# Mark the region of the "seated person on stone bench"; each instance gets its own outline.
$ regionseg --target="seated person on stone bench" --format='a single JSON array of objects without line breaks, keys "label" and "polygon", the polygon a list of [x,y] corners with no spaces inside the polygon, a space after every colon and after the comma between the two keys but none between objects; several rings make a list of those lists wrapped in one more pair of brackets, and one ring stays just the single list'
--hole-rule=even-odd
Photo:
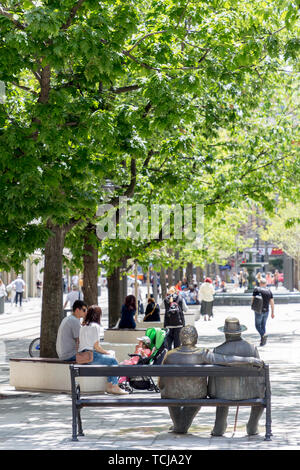
[{"label": "seated person on stone bench", "polygon": [[58,330],[57,336],[56,347],[56,351],[59,358],[64,361],[75,361],[79,343],[79,334],[81,326],[80,319],[85,317],[87,310],[87,305],[84,301],[80,300],[76,300],[73,304],[72,310],[73,310],[72,314],[64,318],[61,323]]},{"label": "seated person on stone bench", "polygon": [[[93,360],[88,364],[93,365],[105,365],[109,366],[118,365],[118,361],[111,355],[111,351],[107,351],[101,346],[100,341],[101,330],[100,326],[102,314],[102,311],[100,307],[96,305],[91,305],[88,309],[83,325],[80,330],[78,352],[93,351]],[[118,385],[118,376],[108,376],[107,381],[106,392],[111,394],[118,395],[127,394],[128,392],[120,389]]]},{"label": "seated person on stone bench", "polygon": [[[209,396],[212,398],[239,400],[255,398],[263,398],[265,395],[265,381],[263,377],[209,377],[208,390]],[[259,358],[257,348],[253,345],[242,339],[241,333],[247,329],[244,325],[240,325],[238,318],[228,317],[225,321],[225,326],[218,329],[225,333],[225,342],[214,349],[214,353],[221,354],[226,354]],[[211,434],[214,436],[221,436],[225,433],[227,425],[227,419],[229,407],[225,406],[218,406],[216,410],[216,418],[214,428]],[[247,435],[253,435],[258,434],[258,423],[264,409],[264,406],[252,406],[250,416],[247,425]]]},{"label": "seated person on stone bench", "polygon": [[[240,357],[232,355],[226,355],[214,353],[205,348],[196,348],[198,338],[198,334],[196,328],[192,326],[186,326],[181,329],[180,336],[181,346],[168,352],[164,359],[163,364],[170,364],[187,365],[216,364],[234,366],[244,364],[251,364],[261,367],[263,363],[254,357]],[[207,398],[207,377],[160,377],[159,384],[162,398],[173,398],[188,399]],[[168,408],[173,424],[172,430],[176,433],[186,433],[191,425],[194,418],[201,407],[197,406],[176,406]]]},{"label": "seated person on stone bench", "polygon": [[121,310],[121,319],[119,323],[118,328],[123,329],[135,329],[136,327],[137,314],[136,311],[136,300],[135,296],[131,295],[129,295],[125,298],[125,302]]}]

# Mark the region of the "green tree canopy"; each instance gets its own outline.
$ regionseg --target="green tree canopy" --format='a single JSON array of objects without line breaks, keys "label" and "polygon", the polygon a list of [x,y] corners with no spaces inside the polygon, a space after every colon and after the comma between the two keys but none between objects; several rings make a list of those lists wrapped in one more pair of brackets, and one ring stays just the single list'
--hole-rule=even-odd
[{"label": "green tree canopy", "polygon": [[[0,143],[1,165],[0,201],[3,214],[0,223],[2,265],[18,267],[28,252],[46,243],[46,259],[56,263],[57,272],[46,263],[45,271],[50,275],[45,287],[60,293],[49,301],[47,309],[57,311],[56,319],[48,329],[56,334],[61,288],[59,279],[52,284],[53,275],[58,279],[65,235],[79,222],[93,220],[98,206],[105,198],[104,183],[109,178],[116,187],[111,202],[119,195],[135,196],[140,201],[193,203],[195,199],[205,205],[207,215],[212,216],[217,209],[246,198],[259,200],[270,210],[274,200],[270,190],[276,181],[278,190],[285,190],[299,174],[299,166],[291,142],[291,125],[288,115],[275,116],[275,125],[270,122],[272,106],[278,104],[278,84],[290,88],[299,46],[296,27],[297,5],[285,0],[246,3],[238,0],[194,1],[171,0],[111,1],[80,0],[48,1],[8,0],[0,3],[0,79],[6,85],[6,99],[0,106]],[[48,238],[51,233],[57,238]]]}]

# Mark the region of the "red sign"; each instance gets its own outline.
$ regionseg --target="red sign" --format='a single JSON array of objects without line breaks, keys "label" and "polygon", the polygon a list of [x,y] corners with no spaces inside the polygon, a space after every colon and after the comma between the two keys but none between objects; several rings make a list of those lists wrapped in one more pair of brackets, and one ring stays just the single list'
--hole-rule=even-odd
[{"label": "red sign", "polygon": [[282,249],[274,248],[273,247],[271,254],[272,255],[282,255],[284,254]]}]

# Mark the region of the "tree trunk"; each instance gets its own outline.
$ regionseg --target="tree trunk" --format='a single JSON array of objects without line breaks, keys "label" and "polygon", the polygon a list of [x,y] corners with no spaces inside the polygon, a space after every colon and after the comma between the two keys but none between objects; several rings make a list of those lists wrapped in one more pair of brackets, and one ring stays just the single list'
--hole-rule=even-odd
[{"label": "tree trunk", "polygon": [[[181,279],[182,281],[182,272],[180,268],[180,267],[174,270],[174,283],[177,284]],[[179,252],[177,252],[179,251],[175,252],[175,259],[178,260],[179,258]]]},{"label": "tree trunk", "polygon": [[196,281],[198,285],[203,282],[203,278],[204,274],[203,269],[202,267],[196,267]]},{"label": "tree trunk", "polygon": [[125,262],[124,260],[122,266],[122,270],[124,273],[125,274],[121,275],[121,289],[120,287],[121,302],[123,303],[127,295],[128,289],[128,281],[126,269],[127,265],[127,260]]},{"label": "tree trunk", "polygon": [[168,278],[168,287],[169,289],[172,285],[173,287],[174,282],[173,281],[173,270],[172,268],[168,268],[167,270]]},{"label": "tree trunk", "polygon": [[108,295],[108,310],[109,324],[109,328],[113,328],[121,316],[121,309],[124,299],[121,298],[122,290],[122,285],[120,279],[120,267],[116,267],[113,272],[107,279]]},{"label": "tree trunk", "polygon": [[166,272],[164,267],[161,267],[160,274],[161,292],[162,299],[164,299],[165,298],[167,294],[166,279]]},{"label": "tree trunk", "polygon": [[194,263],[190,262],[187,264],[186,271],[186,277],[188,282],[188,286],[192,285],[193,283],[193,264]]},{"label": "tree trunk", "polygon": [[154,298],[157,303],[158,300],[158,296],[157,279],[157,272],[153,270],[153,290]]},{"label": "tree trunk", "polygon": [[86,234],[84,244],[84,249],[83,262],[84,266],[83,273],[83,293],[84,299],[88,306],[93,305],[97,305],[98,303],[98,246],[96,234],[96,226],[90,223],[89,223],[86,230]]},{"label": "tree trunk", "polygon": [[65,227],[61,227],[48,222],[47,226],[53,233],[46,242],[45,249],[45,257],[44,272],[42,305],[41,324],[40,356],[53,358],[57,357],[56,350],[56,342],[57,332],[63,316],[63,294],[62,271],[62,259],[66,229]]}]

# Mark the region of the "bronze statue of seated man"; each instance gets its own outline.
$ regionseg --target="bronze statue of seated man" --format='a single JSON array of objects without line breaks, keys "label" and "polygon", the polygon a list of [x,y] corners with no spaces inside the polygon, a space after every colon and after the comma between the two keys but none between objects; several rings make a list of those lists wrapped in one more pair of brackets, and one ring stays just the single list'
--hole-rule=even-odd
[{"label": "bronze statue of seated man", "polygon": [[[205,348],[197,348],[198,333],[194,326],[186,326],[181,329],[180,337],[181,345],[177,348],[169,351],[164,358],[163,364],[169,364],[190,365],[195,364],[199,365],[203,364],[236,365],[242,365],[242,364],[262,366],[262,362],[254,357],[241,357],[233,355],[226,355],[212,352]],[[159,384],[162,398],[182,398],[184,399],[207,398],[207,377],[160,377]],[[169,407],[170,416],[173,422],[173,432],[178,433],[186,433],[190,427],[194,418],[201,407],[183,406]]]},{"label": "bronze statue of seated man", "polygon": [[[263,377],[209,377],[208,390],[209,397],[232,400],[239,400],[255,398],[263,398],[265,394],[265,382]],[[242,339],[241,333],[247,329],[244,325],[240,325],[239,319],[232,317],[228,317],[225,321],[224,327],[218,328],[225,333],[225,342],[214,349],[214,353],[218,354],[242,356],[246,358],[252,357],[258,359],[260,358],[256,347],[248,342]],[[217,407],[215,424],[212,433],[213,436],[221,436],[225,433],[227,425],[227,419],[229,408],[226,406]],[[253,435],[258,434],[258,426],[259,420],[264,410],[264,406],[252,406],[250,416],[247,425],[247,435]]]}]

